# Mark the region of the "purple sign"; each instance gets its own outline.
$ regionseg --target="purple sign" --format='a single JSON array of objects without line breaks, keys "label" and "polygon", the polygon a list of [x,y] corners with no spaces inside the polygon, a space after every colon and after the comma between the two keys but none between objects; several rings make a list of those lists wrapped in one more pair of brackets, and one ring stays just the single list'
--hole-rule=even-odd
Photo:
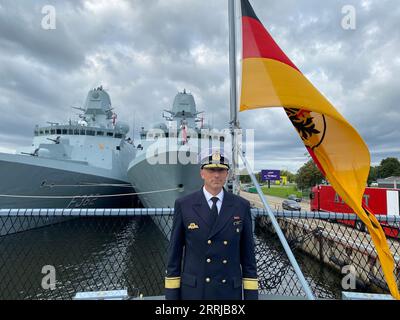
[{"label": "purple sign", "polygon": [[280,170],[262,170],[261,173],[261,177],[262,181],[275,180],[280,180]]}]

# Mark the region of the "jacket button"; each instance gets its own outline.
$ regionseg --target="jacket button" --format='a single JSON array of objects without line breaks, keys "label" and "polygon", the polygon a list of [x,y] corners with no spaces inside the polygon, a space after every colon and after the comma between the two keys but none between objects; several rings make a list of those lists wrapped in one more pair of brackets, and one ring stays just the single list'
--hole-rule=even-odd
[{"label": "jacket button", "polygon": [[222,283],[226,283],[226,279],[224,279],[223,278]]},{"label": "jacket button", "polygon": [[209,240],[206,242],[210,245],[212,242],[213,241]]},{"label": "jacket button", "polygon": [[210,263],[211,261],[211,259],[209,257],[206,261],[208,262],[206,263]]},{"label": "jacket button", "polygon": [[208,284],[211,280],[211,279],[207,277],[205,280]]},{"label": "jacket button", "polygon": [[223,242],[225,246],[226,245],[228,244],[228,241],[225,241]]},{"label": "jacket button", "polygon": [[227,264],[227,260],[223,260],[223,262],[222,260],[223,264]]}]

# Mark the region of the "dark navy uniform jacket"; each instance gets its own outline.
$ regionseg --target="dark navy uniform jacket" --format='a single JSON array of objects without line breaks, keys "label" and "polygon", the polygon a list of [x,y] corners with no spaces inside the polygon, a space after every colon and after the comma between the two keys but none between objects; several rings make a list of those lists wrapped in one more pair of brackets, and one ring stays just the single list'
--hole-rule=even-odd
[{"label": "dark navy uniform jacket", "polygon": [[254,243],[250,205],[248,201],[240,197],[224,191],[222,206],[214,226],[210,225],[212,220],[210,209],[202,189],[191,194],[176,200],[173,226],[170,241],[165,282],[166,299],[184,299],[229,300],[258,299],[258,287],[254,249]]}]

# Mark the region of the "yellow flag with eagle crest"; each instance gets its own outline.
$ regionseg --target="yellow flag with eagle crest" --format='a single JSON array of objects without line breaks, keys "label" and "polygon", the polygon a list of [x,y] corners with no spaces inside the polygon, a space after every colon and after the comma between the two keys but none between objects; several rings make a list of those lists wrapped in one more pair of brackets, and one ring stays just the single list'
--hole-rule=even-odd
[{"label": "yellow flag with eagle crest", "polygon": [[363,202],[363,196],[370,168],[370,154],[367,146],[359,134],[322,94],[315,88],[279,47],[264,27],[256,15],[248,0],[241,0],[242,16],[242,36],[243,40],[242,81],[240,111],[270,107],[283,107],[288,117],[300,136],[304,144],[317,166],[340,196],[354,211],[367,227],[376,249],[383,272],[390,291],[394,298],[400,299],[398,288],[394,274],[395,266],[385,235],[380,224],[376,218]]}]

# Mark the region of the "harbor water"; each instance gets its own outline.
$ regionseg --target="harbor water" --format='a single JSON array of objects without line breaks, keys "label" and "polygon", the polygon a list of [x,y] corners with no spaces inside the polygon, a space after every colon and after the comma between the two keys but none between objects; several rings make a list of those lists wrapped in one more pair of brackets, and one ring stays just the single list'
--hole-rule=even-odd
[{"label": "harbor water", "polygon": [[[1,260],[0,265],[0,299],[72,299],[77,292],[127,289],[130,297],[163,295],[164,275],[168,241],[149,217],[91,217],[73,219],[68,221],[23,232],[0,237]],[[304,294],[294,272],[288,262],[278,241],[259,232],[256,232],[256,251],[260,282],[260,292],[265,294],[300,296]],[[341,292],[341,275],[324,267],[312,259],[295,251],[301,268],[317,298],[331,299],[340,298]]]}]

